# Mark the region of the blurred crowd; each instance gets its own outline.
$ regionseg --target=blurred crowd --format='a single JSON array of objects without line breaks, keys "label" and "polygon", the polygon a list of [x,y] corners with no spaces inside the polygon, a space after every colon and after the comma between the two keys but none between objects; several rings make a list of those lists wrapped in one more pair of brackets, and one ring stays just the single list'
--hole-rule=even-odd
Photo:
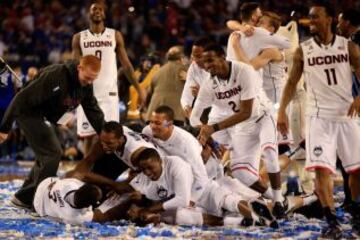
[{"label": "blurred crowd", "polygon": [[[163,53],[171,46],[177,44],[184,45],[188,50],[194,38],[201,35],[210,35],[219,40],[225,41],[229,33],[225,25],[226,20],[239,18],[239,5],[246,1],[232,0],[219,1],[211,0],[122,0],[120,1],[108,1],[107,17],[107,25],[121,31],[125,37],[127,50],[131,60],[135,65],[139,62],[140,56],[148,52],[156,50]],[[0,11],[0,56],[5,54],[8,60],[25,68],[31,65],[42,66],[52,63],[59,62],[70,57],[71,47],[71,37],[75,33],[88,27],[88,17],[85,12],[89,4],[89,0],[78,0],[74,1],[64,0],[2,0]],[[269,9],[282,14],[284,21],[289,20],[292,11],[296,11],[295,15],[299,17],[307,15],[307,0],[303,1],[290,0],[286,1],[274,0],[260,1],[264,9]],[[341,9],[351,6],[356,8],[360,6],[360,1],[352,0],[333,0],[335,6]]]}]

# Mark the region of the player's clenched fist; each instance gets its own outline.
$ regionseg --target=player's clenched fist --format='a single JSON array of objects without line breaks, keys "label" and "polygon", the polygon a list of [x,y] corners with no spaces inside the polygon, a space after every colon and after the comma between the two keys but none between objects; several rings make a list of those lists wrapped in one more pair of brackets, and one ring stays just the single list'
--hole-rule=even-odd
[{"label": "player's clenched fist", "polygon": [[283,135],[288,133],[289,126],[288,122],[288,118],[286,112],[281,110],[280,109],[278,113],[277,124],[277,128],[280,133],[283,134]]}]

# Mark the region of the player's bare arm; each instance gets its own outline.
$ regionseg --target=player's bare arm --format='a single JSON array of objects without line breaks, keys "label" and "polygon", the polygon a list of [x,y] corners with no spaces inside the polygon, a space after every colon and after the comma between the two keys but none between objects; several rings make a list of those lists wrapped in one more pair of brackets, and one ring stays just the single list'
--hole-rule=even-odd
[{"label": "player's bare arm", "polygon": [[97,160],[101,159],[101,158],[104,154],[103,147],[102,149],[101,144],[99,141],[95,143],[91,149],[88,155],[77,164],[74,169],[66,173],[65,177],[76,177],[76,174],[79,178],[79,173],[81,173],[81,174],[90,172],[93,166]]},{"label": "player's bare arm", "polygon": [[102,186],[110,188],[115,190],[116,186],[116,182],[111,179],[95,173],[89,172],[82,173],[80,172],[74,172],[76,173],[72,176],[84,182],[99,185],[97,186]]},{"label": "player's bare arm", "polygon": [[288,132],[289,126],[288,122],[288,118],[286,114],[286,109],[288,105],[294,96],[295,94],[297,85],[301,77],[303,70],[304,64],[303,59],[303,55],[301,47],[298,47],[294,54],[293,61],[293,66],[290,73],[289,77],[284,88],[281,101],[280,106],[278,113],[278,117],[277,124],[278,129],[282,134],[286,134]]},{"label": "player's bare arm", "polygon": [[226,22],[226,26],[231,30],[235,31],[239,31],[243,32],[246,36],[252,36],[254,32],[254,27],[247,24],[244,25],[239,22],[235,20],[229,20]]},{"label": "player's bare arm", "polygon": [[250,100],[246,100],[240,101],[240,104],[239,111],[231,116],[218,123],[211,125],[202,125],[201,128],[199,136],[199,140],[202,145],[205,145],[208,139],[211,135],[211,134],[215,132],[232,126],[246,120],[251,116],[253,103],[253,99],[248,99]]},{"label": "player's bare arm", "polygon": [[82,55],[80,43],[80,33],[78,33],[74,35],[72,39],[72,55],[73,59],[80,59],[80,58]]},{"label": "player's bare arm", "polygon": [[126,52],[125,45],[123,38],[120,32],[116,31],[115,35],[116,45],[116,52],[124,70],[124,72],[127,78],[130,82],[135,88],[139,96],[140,104],[143,105],[145,101],[145,94],[141,89],[139,84],[136,78],[135,79],[134,69],[130,61]]},{"label": "player's bare arm", "polygon": [[251,65],[250,60],[243,50],[240,44],[240,41],[241,37],[240,33],[233,32],[230,36],[230,42],[234,50],[235,56],[238,61],[243,62]]},{"label": "player's bare arm", "polygon": [[[358,80],[359,82],[360,80],[360,47],[356,44],[353,42],[349,42],[348,49],[349,49],[350,63]],[[356,116],[360,114],[360,96],[357,96],[354,100],[349,109],[348,114],[348,115],[352,117]]]},{"label": "player's bare arm", "polygon": [[232,45],[234,49],[235,57],[236,55],[237,60],[248,64],[253,66],[254,69],[257,70],[262,68],[267,64],[272,61],[280,61],[284,58],[278,48],[271,48],[263,50],[260,55],[259,55],[252,59],[249,59],[246,54],[242,48],[240,44],[240,39],[241,37],[239,33],[232,33],[230,36],[230,40]]}]

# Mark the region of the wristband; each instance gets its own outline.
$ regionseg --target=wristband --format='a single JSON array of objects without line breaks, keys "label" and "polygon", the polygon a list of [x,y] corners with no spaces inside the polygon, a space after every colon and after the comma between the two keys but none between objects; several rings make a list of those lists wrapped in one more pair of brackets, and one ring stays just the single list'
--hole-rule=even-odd
[{"label": "wristband", "polygon": [[216,132],[220,130],[220,128],[218,124],[219,123],[216,123],[212,125],[214,132]]}]

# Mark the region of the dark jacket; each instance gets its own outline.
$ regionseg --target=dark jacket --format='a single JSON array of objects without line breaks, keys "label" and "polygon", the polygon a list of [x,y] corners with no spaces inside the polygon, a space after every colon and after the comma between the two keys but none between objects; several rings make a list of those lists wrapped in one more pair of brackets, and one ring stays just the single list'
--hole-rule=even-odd
[{"label": "dark jacket", "polygon": [[93,89],[92,85],[82,87],[79,82],[77,69],[78,61],[69,61],[64,64],[57,64],[51,65],[41,70],[37,76],[24,88],[15,96],[8,107],[0,126],[0,132],[6,133],[10,131],[13,121],[20,116],[37,116],[44,117],[49,121],[55,124],[61,117],[65,113],[74,109],[81,103],[86,116],[91,124],[99,134],[104,120],[104,115],[102,111],[99,107],[96,99],[93,94]]}]

